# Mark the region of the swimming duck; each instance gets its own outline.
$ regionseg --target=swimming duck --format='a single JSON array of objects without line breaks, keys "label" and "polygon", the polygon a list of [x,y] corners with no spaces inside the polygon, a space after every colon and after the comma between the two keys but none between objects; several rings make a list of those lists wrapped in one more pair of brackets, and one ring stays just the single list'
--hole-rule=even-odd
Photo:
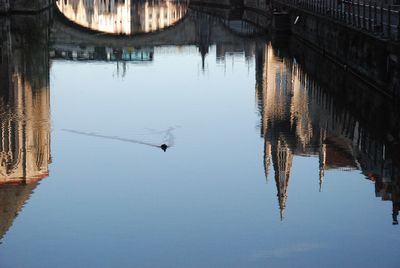
[{"label": "swimming duck", "polygon": [[164,144],[163,143],[160,147],[165,153],[168,147],[168,145]]}]

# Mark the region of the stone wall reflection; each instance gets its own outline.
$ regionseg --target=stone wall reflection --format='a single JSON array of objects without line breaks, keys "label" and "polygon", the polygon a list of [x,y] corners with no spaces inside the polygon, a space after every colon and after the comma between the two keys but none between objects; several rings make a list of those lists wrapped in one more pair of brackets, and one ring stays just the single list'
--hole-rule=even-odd
[{"label": "stone wall reflection", "polygon": [[15,16],[0,18],[1,41],[0,82],[0,222],[0,238],[3,236],[37,184],[38,180],[48,176],[48,166],[51,160],[50,153],[50,102],[49,81],[48,34],[49,17],[47,13],[34,16]]},{"label": "stone wall reflection", "polygon": [[[355,110],[348,106],[344,105],[344,93],[337,89],[331,90],[330,86],[314,79],[313,72],[305,72],[307,62],[297,62],[293,55],[284,55],[285,47],[278,49],[270,43],[263,47],[259,47],[256,59],[256,68],[257,92],[262,120],[261,133],[265,140],[264,154],[265,172],[268,179],[272,163],[277,189],[278,202],[281,216],[283,219],[287,201],[291,167],[294,155],[313,156],[319,156],[319,186],[321,192],[325,173],[329,169],[353,170],[357,169],[362,171],[366,178],[375,182],[375,190],[376,196],[393,202],[393,224],[397,224],[397,217],[400,207],[400,178],[398,157],[394,152],[398,151],[398,146],[393,137],[399,130],[389,126],[385,127],[365,118],[366,110],[373,109],[372,105]],[[375,115],[379,118],[391,118],[393,122],[400,122],[395,109],[388,103],[385,111],[393,115]],[[379,97],[367,95],[367,89],[361,87],[364,97],[359,96],[355,101],[363,102],[364,98],[377,100]],[[338,77],[330,77],[329,80],[342,79],[345,75],[338,73]],[[312,57],[308,54],[305,59]],[[348,87],[355,86],[348,83]]]}]

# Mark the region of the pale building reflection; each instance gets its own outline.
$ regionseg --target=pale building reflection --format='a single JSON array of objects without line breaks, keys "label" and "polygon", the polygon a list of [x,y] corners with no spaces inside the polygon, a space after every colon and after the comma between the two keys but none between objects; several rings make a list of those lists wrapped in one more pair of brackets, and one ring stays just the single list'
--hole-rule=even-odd
[{"label": "pale building reflection", "polygon": [[48,23],[48,13],[44,13],[35,17],[19,17],[11,19],[5,18],[0,19],[0,28],[3,38],[0,42],[1,51],[0,72],[0,239],[3,237],[37,185],[39,180],[49,176],[49,165],[51,161],[50,150],[50,103],[49,80],[48,31],[43,25]]},{"label": "pale building reflection", "polygon": [[[27,183],[39,180],[48,175],[48,166],[50,162],[50,99],[48,75],[48,55],[40,55],[48,52],[39,52],[39,55],[29,55],[38,65],[43,64],[47,66],[29,66],[26,57],[25,51],[8,46],[9,50],[2,50],[2,56],[7,62],[3,61],[1,73],[0,92],[0,183]],[[44,56],[45,63],[42,58],[36,58]]]},{"label": "pale building reflection", "polygon": [[256,89],[261,117],[261,133],[265,140],[264,149],[264,160],[265,174],[268,180],[272,161],[275,178],[281,220],[283,219],[288,197],[288,191],[291,169],[294,155],[311,156],[319,156],[319,191],[322,191],[325,173],[329,169],[340,169],[344,171],[359,169],[369,179],[375,182],[376,195],[384,200],[391,200],[393,204],[393,224],[397,224],[397,217],[400,207],[400,180],[398,166],[394,164],[393,157],[386,148],[386,143],[370,133],[356,118],[354,114],[337,104],[335,98],[309,77],[297,62],[290,57],[282,57],[279,51],[272,48],[271,43],[262,48],[258,48],[256,59]]},{"label": "pale building reflection", "polygon": [[48,175],[48,167],[50,160],[50,141],[49,118],[49,93],[48,89],[33,90],[31,84],[25,80],[22,74],[13,74],[12,80],[14,85],[12,95],[12,99],[1,99],[0,116],[0,183],[28,183],[39,180]]},{"label": "pale building reflection", "polygon": [[60,12],[67,18],[73,22],[84,27],[97,31],[113,34],[119,34],[130,35],[138,33],[145,33],[157,31],[173,25],[182,19],[186,14],[188,7],[188,0],[58,0],[56,4]]}]

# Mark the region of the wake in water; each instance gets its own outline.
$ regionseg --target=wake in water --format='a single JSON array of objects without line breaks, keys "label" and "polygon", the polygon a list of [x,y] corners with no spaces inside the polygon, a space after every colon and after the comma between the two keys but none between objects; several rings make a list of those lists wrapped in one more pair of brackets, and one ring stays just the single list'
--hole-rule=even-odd
[{"label": "wake in water", "polygon": [[166,152],[166,150],[174,145],[174,143],[175,139],[173,133],[171,132],[177,128],[175,127],[171,127],[164,131],[158,131],[154,133],[164,134],[163,141],[164,142],[160,145],[151,143],[138,140],[125,138],[116,136],[111,136],[99,134],[92,132],[84,132],[76,130],[68,129],[61,129],[64,131],[76,134],[88,136],[92,137],[96,137],[106,139],[115,140],[132,143],[144,145],[152,147],[159,148]]}]

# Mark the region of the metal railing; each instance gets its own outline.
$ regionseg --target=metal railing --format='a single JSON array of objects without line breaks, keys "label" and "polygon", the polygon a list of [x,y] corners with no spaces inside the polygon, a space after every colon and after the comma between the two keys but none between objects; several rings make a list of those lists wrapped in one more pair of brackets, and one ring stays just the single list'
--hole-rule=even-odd
[{"label": "metal railing", "polygon": [[390,5],[386,5],[381,2],[360,0],[275,0],[276,3],[285,5],[294,8],[304,10],[324,16],[328,17],[339,22],[347,25],[376,35],[382,38],[400,41],[400,10],[397,10]]}]

